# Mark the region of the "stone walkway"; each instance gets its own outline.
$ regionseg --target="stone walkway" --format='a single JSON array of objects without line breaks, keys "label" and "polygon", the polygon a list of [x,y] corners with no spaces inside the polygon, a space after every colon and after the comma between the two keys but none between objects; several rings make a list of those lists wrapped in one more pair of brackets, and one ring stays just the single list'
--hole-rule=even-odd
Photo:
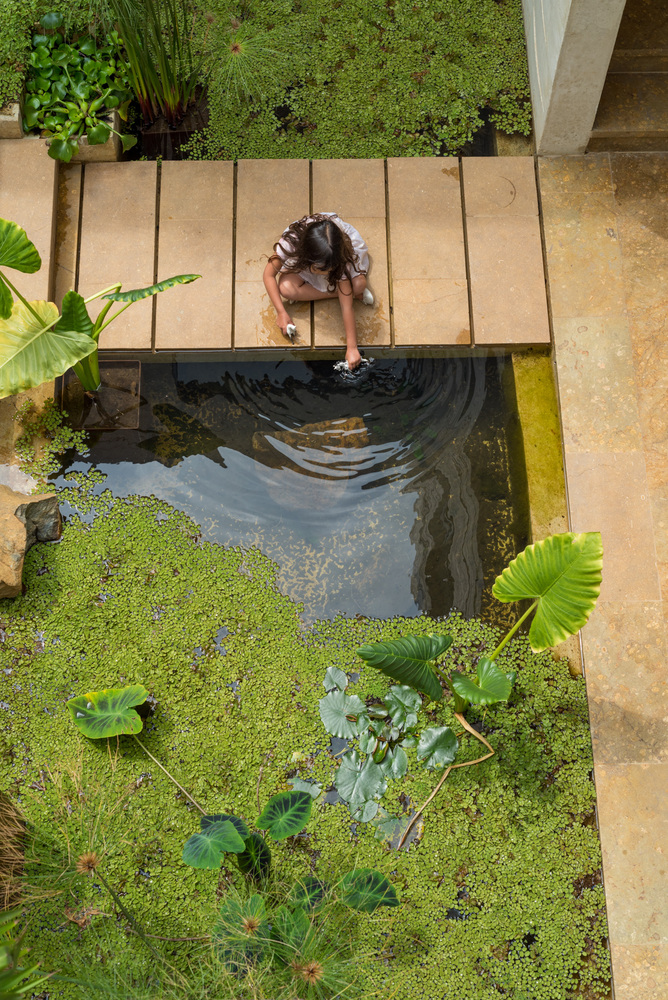
[{"label": "stone walkway", "polygon": [[598,153],[585,156],[539,159],[539,175],[571,525],[575,531],[602,530],[605,567],[600,601],[582,636],[590,714],[616,1000],[666,1000],[668,996],[668,714],[666,607],[668,577],[668,153]]},{"label": "stone walkway", "polygon": [[[55,286],[56,302],[70,286],[87,296],[120,280],[125,288],[140,287],[177,273],[202,273],[200,281],[135,305],[101,335],[100,348],[114,351],[251,350],[287,347],[261,279],[267,257],[286,225],[313,210],[335,211],[359,230],[371,248],[369,281],[378,302],[374,309],[355,303],[359,345],[378,348],[546,345],[550,343],[534,163],[531,157],[474,158],[416,158],[338,161],[262,160],[231,162],[99,163],[61,167]],[[0,208],[32,235],[46,225],[55,174],[40,139],[2,142],[0,166]],[[298,331],[295,347],[305,350],[344,348],[345,338],[337,301],[290,306]],[[24,191],[39,190],[34,208],[28,198],[13,202],[16,178]],[[4,180],[3,162],[12,165]],[[41,154],[48,167],[37,169]]]}]

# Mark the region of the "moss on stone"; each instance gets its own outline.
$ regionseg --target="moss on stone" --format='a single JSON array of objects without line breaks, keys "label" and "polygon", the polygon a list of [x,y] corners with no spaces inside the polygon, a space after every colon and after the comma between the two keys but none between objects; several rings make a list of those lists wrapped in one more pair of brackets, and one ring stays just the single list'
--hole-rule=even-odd
[{"label": "moss on stone", "polygon": [[[365,667],[354,651],[363,642],[448,628],[461,655],[470,659],[495,642],[494,629],[453,615],[446,623],[423,616],[387,621],[339,618],[303,627],[298,606],[276,589],[276,566],[260,553],[202,542],[195,522],[154,497],[113,498],[94,473],[61,494],[73,510],[59,544],[33,546],[26,559],[26,595],[0,604],[2,735],[0,783],[20,805],[29,824],[30,880],[67,892],[34,904],[27,939],[45,968],[71,971],[72,966],[146,983],[155,975],[154,961],[119,919],[97,881],[72,874],[72,859],[90,848],[102,855],[101,869],[149,934],[191,938],[210,932],[219,898],[240,876],[187,868],[180,860],[182,845],[199,824],[197,812],[131,740],[88,742],[72,725],[64,702],[75,693],[142,682],[157,702],[141,739],[207,811],[231,811],[255,821],[257,782],[262,805],[296,773],[330,786],[336,764],[316,708],[328,665],[363,674],[351,691],[384,691],[387,679]],[[355,917],[352,940],[361,957],[355,995],[495,1000],[506,992],[536,1000],[605,999],[609,976],[598,835],[593,825],[594,787],[584,684],[546,654],[532,655],[522,639],[512,642],[504,662],[519,673],[510,703],[476,716],[498,754],[480,767],[454,771],[426,815],[423,836],[408,852],[396,853],[375,838],[372,826],[352,826],[346,807],[317,801],[305,836],[278,844],[274,853],[277,873],[286,881],[303,874],[340,875],[354,865],[375,867],[389,875],[402,900],[401,908]],[[384,805],[400,813],[425,799],[437,779],[416,766],[413,750],[408,776],[392,785]],[[183,966],[197,944],[160,942],[171,962]],[[53,982],[49,997],[81,997],[73,983]],[[434,720],[455,724],[447,702],[433,708]],[[477,753],[465,737],[462,755]]]}]

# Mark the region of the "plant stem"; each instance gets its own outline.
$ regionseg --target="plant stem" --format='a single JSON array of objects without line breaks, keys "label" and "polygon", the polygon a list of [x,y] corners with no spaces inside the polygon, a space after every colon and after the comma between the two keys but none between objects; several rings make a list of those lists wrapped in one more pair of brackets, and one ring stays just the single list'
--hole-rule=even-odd
[{"label": "plant stem", "polygon": [[520,618],[489,657],[493,661],[496,657],[503,649],[530,613],[535,609],[538,604],[538,598]]},{"label": "plant stem", "polygon": [[453,769],[476,765],[491,757],[495,752],[487,740],[473,728],[470,725],[461,713],[456,712],[455,716],[462,726],[471,734],[485,745],[490,752],[483,756],[472,761],[468,761],[450,765],[446,768],[437,785],[428,798],[412,817],[397,846],[398,851],[402,847],[409,833],[425,809],[435,797],[449,774]]},{"label": "plant stem", "polygon": [[95,392],[100,388],[101,382],[98,360],[98,352],[96,346],[91,354],[72,366],[85,391]]},{"label": "plant stem", "polygon": [[157,960],[162,964],[164,960],[156,951],[147,939],[143,931],[139,926],[135,919],[123,903],[115,891],[106,880],[99,870],[95,870],[95,875],[109,893],[116,904],[134,929]]},{"label": "plant stem", "polygon": [[134,738],[141,748],[154,763],[161,768],[161,769],[178,789],[180,790],[203,815],[207,815],[205,811],[180,784],[176,780],[167,770],[147,749],[141,742],[136,735],[132,734]]},{"label": "plant stem", "polygon": [[43,324],[43,318],[33,309],[31,305],[21,294],[5,275],[1,274],[2,279],[6,284],[33,316],[37,319],[40,324]]}]

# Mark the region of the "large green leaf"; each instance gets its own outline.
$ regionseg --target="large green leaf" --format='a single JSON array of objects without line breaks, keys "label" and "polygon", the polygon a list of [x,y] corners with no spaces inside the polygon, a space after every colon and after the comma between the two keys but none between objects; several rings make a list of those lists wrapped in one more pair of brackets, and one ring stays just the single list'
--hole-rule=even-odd
[{"label": "large green leaf", "polygon": [[238,854],[244,850],[244,841],[231,821],[210,822],[199,832],[192,835],[183,847],[182,860],[191,867],[203,869],[216,869],[220,868],[224,854],[228,852]]},{"label": "large green leaf", "polygon": [[272,860],[271,851],[260,834],[253,832],[245,841],[245,850],[237,855],[237,863],[242,874],[258,880],[265,878],[270,874]]},{"label": "large green leaf", "polygon": [[312,797],[308,792],[295,790],[277,793],[268,801],[257,822],[258,829],[267,830],[272,838],[278,841],[297,834],[305,827],[310,817],[312,802]]},{"label": "large green leaf", "polygon": [[[83,298],[80,294],[74,291],[68,291],[63,298],[61,313],[61,317],[53,329],[57,332],[69,330],[86,335],[92,339],[94,327]],[[90,346],[93,348],[95,341]]]},{"label": "large green leaf", "polygon": [[480,657],[477,667],[477,683],[459,672],[453,671],[451,678],[452,684],[456,693],[473,704],[488,705],[507,700],[512,690],[512,677],[505,673],[488,657]]},{"label": "large green leaf", "polygon": [[381,766],[375,763],[369,755],[362,764],[357,753],[353,751],[344,756],[336,773],[334,784],[343,800],[353,805],[359,805],[380,796],[385,792],[387,785]]},{"label": "large green leaf", "polygon": [[441,700],[443,693],[440,683],[430,663],[443,653],[451,645],[452,637],[435,634],[427,636],[411,636],[379,643],[365,644],[357,650],[358,655],[371,665],[393,679],[425,693],[434,701]]},{"label": "large green leaf", "polygon": [[350,696],[341,691],[332,691],[319,701],[319,710],[322,722],[328,732],[336,737],[349,739],[357,734],[359,730],[358,719],[365,711],[364,702],[356,695]]},{"label": "large green leaf", "polygon": [[73,722],[82,733],[90,738],[106,738],[124,734],[138,734],[142,729],[142,719],[133,707],[143,704],[148,696],[148,691],[141,685],[131,685],[120,689],[105,689],[72,698],[67,703]]},{"label": "large green leaf", "polygon": [[406,774],[408,767],[408,758],[404,749],[400,745],[389,750],[387,754],[379,765],[383,774],[387,777],[396,780],[402,777]]},{"label": "large green leaf", "polygon": [[0,319],[0,399],[42,384],[55,378],[91,353],[91,338],[73,330],[54,330],[53,326],[59,318],[58,310],[52,302],[36,301],[29,303],[39,319],[20,302],[14,303],[10,319]]},{"label": "large green leaf", "polygon": [[211,825],[215,823],[228,821],[233,825],[244,842],[250,835],[250,831],[245,822],[241,819],[231,814],[215,814],[203,816],[200,821],[200,826],[203,832]]},{"label": "large green leaf", "polygon": [[429,727],[422,732],[417,749],[417,759],[429,769],[443,768],[454,761],[458,747],[458,743],[454,732],[448,727]]},{"label": "large green leaf", "polygon": [[17,223],[0,218],[0,267],[9,267],[24,273],[36,273],[41,267],[41,258],[33,243],[29,240],[24,230]]},{"label": "large green leaf", "polygon": [[524,599],[538,599],[538,607],[529,632],[529,640],[533,651],[538,652],[560,643],[579,630],[586,622],[594,607],[600,591],[603,549],[600,532],[566,533],[553,535],[528,547],[514,559],[495,581],[492,592],[497,599],[503,602],[512,602]]},{"label": "large green leaf", "polygon": [[405,685],[396,685],[391,687],[384,701],[394,726],[402,730],[414,727],[417,723],[417,713],[422,705],[421,698],[415,690]]},{"label": "large green leaf", "polygon": [[326,672],[323,685],[326,691],[338,690],[343,691],[346,689],[348,682],[347,674],[339,668],[335,667],[329,667]]},{"label": "large green leaf", "polygon": [[151,296],[180,284],[184,284],[189,283],[201,277],[199,274],[184,274],[172,277],[145,288],[114,292],[104,295],[103,298],[118,302],[135,302]]},{"label": "large green leaf", "polygon": [[304,876],[293,888],[290,895],[290,902],[297,906],[303,907],[307,910],[315,912],[323,906],[331,892],[331,885],[327,882],[319,879],[313,876]]},{"label": "large green leaf", "polygon": [[351,872],[344,876],[339,883],[338,889],[341,900],[347,905],[359,911],[372,913],[380,906],[396,907],[400,904],[395,889],[385,876],[373,869],[363,868]]}]

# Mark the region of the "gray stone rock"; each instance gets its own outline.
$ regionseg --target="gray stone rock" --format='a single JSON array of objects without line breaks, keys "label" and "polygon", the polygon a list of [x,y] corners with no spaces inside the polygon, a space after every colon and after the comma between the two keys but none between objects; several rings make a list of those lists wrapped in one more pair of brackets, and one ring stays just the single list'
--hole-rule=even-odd
[{"label": "gray stone rock", "polygon": [[4,485],[0,485],[0,598],[11,598],[21,593],[23,565],[25,554],[31,546],[37,542],[57,540],[62,533],[62,523],[56,493],[29,495],[17,492]]}]

